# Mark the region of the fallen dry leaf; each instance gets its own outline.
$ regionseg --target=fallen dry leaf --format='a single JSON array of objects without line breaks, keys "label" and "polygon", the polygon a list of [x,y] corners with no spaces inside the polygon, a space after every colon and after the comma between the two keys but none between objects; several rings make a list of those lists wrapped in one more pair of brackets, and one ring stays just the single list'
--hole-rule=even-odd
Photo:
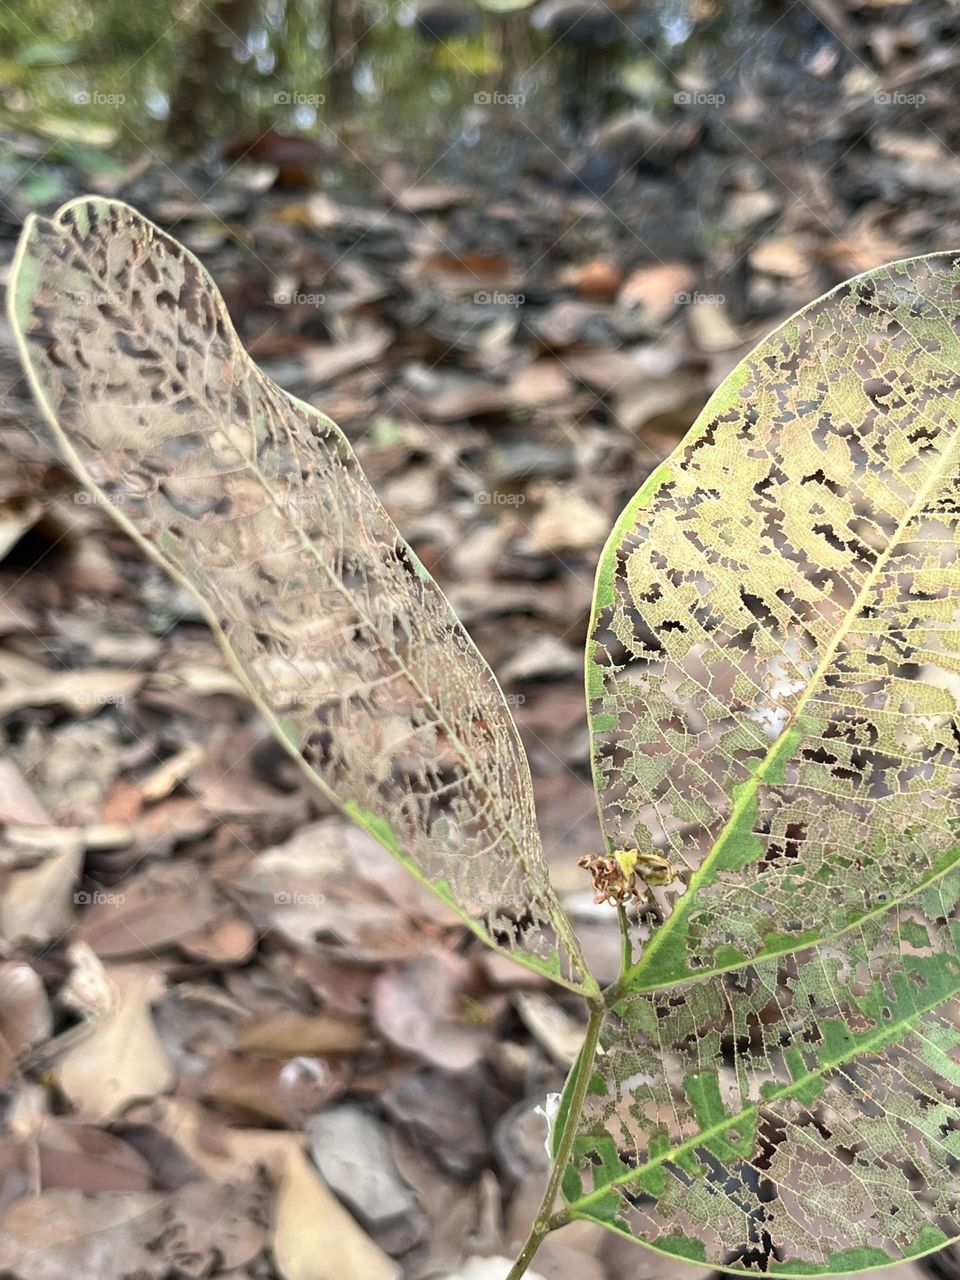
[{"label": "fallen dry leaf", "polygon": [[467,961],[445,952],[433,952],[401,968],[387,970],[378,977],[373,989],[372,1011],[376,1026],[393,1045],[425,1061],[451,1072],[466,1071],[482,1059],[490,1038],[489,1032],[467,1024],[464,1017],[463,997],[472,977],[472,967]]},{"label": "fallen dry leaf", "polygon": [[308,1117],[343,1093],[348,1073],[338,1064],[329,1064],[317,1058],[302,1055],[286,1061],[277,1058],[249,1060],[228,1056],[216,1063],[203,1077],[198,1086],[199,1096],[238,1116],[246,1123],[274,1122],[288,1128],[299,1128]]},{"label": "fallen dry leaf", "polygon": [[141,966],[117,966],[106,971],[114,990],[114,1007],[92,1020],[88,1034],[64,1054],[53,1070],[57,1083],[79,1117],[91,1121],[105,1121],[118,1116],[133,1100],[152,1097],[172,1087],[176,1074],[159,1039],[151,1015],[151,1005],[164,991],[163,979],[154,970]]},{"label": "fallen dry leaf", "polygon": [[181,861],[170,863],[156,863],[122,884],[114,892],[93,894],[93,903],[82,914],[77,932],[78,939],[86,942],[103,958],[133,957],[156,953],[179,939],[195,934],[211,926],[226,911],[209,882],[195,865]]},{"label": "fallen dry leaf", "polygon": [[792,280],[801,279],[810,271],[810,261],[809,250],[790,235],[768,237],[755,246],[749,256],[750,265],[757,271]]},{"label": "fallen dry leaf", "polygon": [[158,1193],[111,1194],[92,1198],[75,1189],[59,1189],[17,1199],[4,1215],[0,1232],[0,1273],[36,1280],[75,1280],[79,1277],[136,1275],[139,1280],[163,1280],[169,1270],[168,1260],[148,1248],[148,1241],[160,1233],[165,1197]]},{"label": "fallen dry leaf", "polygon": [[219,967],[245,964],[255,952],[257,941],[257,932],[249,922],[238,915],[224,919],[206,930],[178,939],[178,946],[189,956],[202,962]]},{"label": "fallen dry leaf", "polygon": [[730,350],[740,344],[741,338],[722,303],[711,301],[697,301],[687,307],[688,321],[692,336],[699,349],[705,352],[712,353]]},{"label": "fallen dry leaf", "polygon": [[388,349],[391,339],[390,331],[377,325],[366,324],[358,327],[348,340],[336,345],[328,344],[318,344],[307,349],[303,356],[308,374],[313,382],[320,385],[333,381],[356,369],[373,363]]},{"label": "fallen dry leaf", "polygon": [[461,1262],[468,1241],[476,1236],[480,1211],[478,1183],[464,1183],[458,1178],[451,1178],[439,1170],[429,1154],[429,1149],[418,1145],[416,1149],[393,1133],[391,1145],[392,1154],[399,1173],[416,1194],[422,1210],[429,1220],[430,1228],[425,1249],[419,1253],[415,1279],[442,1276]]},{"label": "fallen dry leaf", "polygon": [[48,825],[52,822],[50,816],[37,798],[18,766],[11,759],[2,759],[0,763],[0,822],[27,825]]},{"label": "fallen dry leaf", "polygon": [[580,1049],[584,1036],[583,1024],[565,1011],[551,996],[540,992],[529,991],[517,993],[513,1001],[521,1017],[533,1035],[559,1066],[567,1068],[572,1065]]},{"label": "fallen dry leaf", "polygon": [[6,1076],[4,1065],[8,1069],[25,1052],[52,1035],[52,1014],[42,979],[35,969],[26,962],[12,960],[0,964],[0,1081]]},{"label": "fallen dry leaf", "polygon": [[346,1277],[361,1277],[365,1280],[399,1280],[400,1267],[374,1244],[327,1188],[298,1145],[290,1144],[285,1150],[280,1184],[275,1205],[272,1244],[274,1258],[284,1280],[342,1280]]},{"label": "fallen dry leaf", "polygon": [[249,1054],[347,1054],[359,1052],[370,1044],[370,1037],[364,1025],[359,1022],[326,1014],[307,1015],[288,1010],[266,1017],[256,1018],[238,1031],[236,1045],[237,1051]]},{"label": "fallen dry leaf", "polygon": [[561,273],[560,279],[565,282],[571,284],[579,295],[588,299],[603,302],[612,302],[616,297],[622,282],[622,275],[618,267],[609,258],[598,257],[576,265]]},{"label": "fallen dry leaf", "polygon": [[331,1193],[303,1152],[300,1136],[276,1131],[219,1129],[215,1145],[206,1140],[207,1117],[199,1107],[180,1099],[159,1099],[141,1116],[178,1145],[211,1179],[225,1181],[260,1162],[277,1184],[270,1244],[281,1280],[346,1280],[347,1276],[365,1280],[399,1280],[400,1269],[364,1232]]},{"label": "fallen dry leaf", "polygon": [[205,759],[206,752],[204,746],[198,743],[190,743],[165,762],[144,779],[139,790],[144,803],[154,803],[167,797],[176,787],[189,778],[192,773]]},{"label": "fallen dry leaf", "polygon": [[24,501],[18,500],[5,503],[0,507],[0,560],[3,560],[20,539],[37,521],[43,513],[43,504],[35,499],[28,499]]},{"label": "fallen dry leaf", "polygon": [[31,1178],[36,1175],[39,1190],[74,1189],[89,1193],[148,1191],[153,1185],[153,1172],[146,1160],[132,1147],[117,1136],[91,1126],[72,1123],[57,1117],[42,1116],[33,1133],[19,1136],[18,1142],[8,1144],[9,1167],[15,1167]]},{"label": "fallen dry leaf", "polygon": [[58,994],[58,1001],[66,1008],[87,1017],[106,1014],[114,1008],[116,997],[115,989],[102,962],[88,944],[77,940],[67,948],[66,955],[70,968],[66,981]]},{"label": "fallen dry leaf", "polygon": [[684,297],[692,291],[696,280],[695,272],[688,263],[672,262],[642,268],[632,274],[623,285],[618,300],[618,305],[628,310],[635,310],[639,312],[644,322],[652,328],[660,327],[677,309]]},{"label": "fallen dry leaf", "polygon": [[23,707],[62,706],[77,715],[95,714],[106,706],[120,704],[137,692],[144,680],[143,673],[122,669],[95,668],[86,670],[57,672],[19,656],[4,652],[0,656],[0,715],[7,715]]},{"label": "fallen dry leaf", "polygon": [[538,550],[547,551],[600,549],[609,533],[610,521],[603,510],[572,490],[551,489],[540,509],[530,522],[531,541]]},{"label": "fallen dry leaf", "polygon": [[171,1195],[144,1192],[88,1196],[77,1190],[52,1190],[16,1200],[5,1215],[0,1240],[0,1271],[28,1280],[76,1280],[80,1277],[135,1277],[139,1280],[167,1280],[171,1276],[193,1280],[247,1265],[261,1252],[266,1238],[266,1189],[247,1175],[230,1186],[190,1183]]},{"label": "fallen dry leaf", "polygon": [[50,849],[37,866],[22,870],[9,872],[4,880],[0,909],[0,935],[12,942],[21,941],[43,943],[60,938],[71,926],[74,910],[73,892],[82,866],[83,845],[74,832],[50,834]]},{"label": "fallen dry leaf", "polygon": [[574,391],[574,383],[564,365],[555,360],[541,359],[527,366],[512,379],[508,386],[509,393],[519,406],[534,408],[555,404],[571,397]]}]

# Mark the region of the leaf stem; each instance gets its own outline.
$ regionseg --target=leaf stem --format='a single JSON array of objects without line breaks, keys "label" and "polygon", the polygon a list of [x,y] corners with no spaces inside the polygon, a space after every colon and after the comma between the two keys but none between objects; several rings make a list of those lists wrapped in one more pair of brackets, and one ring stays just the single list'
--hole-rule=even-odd
[{"label": "leaf stem", "polygon": [[632,967],[632,949],[629,931],[629,921],[625,907],[622,902],[618,902],[617,906],[621,940],[621,968],[618,981],[624,980]]},{"label": "leaf stem", "polygon": [[560,1131],[554,1142],[554,1153],[549,1180],[537,1215],[521,1251],[505,1280],[519,1280],[524,1275],[540,1245],[548,1233],[568,1220],[564,1213],[553,1215],[552,1211],[568,1164],[594,1062],[600,1029],[606,1010],[604,1002],[600,999],[588,1001],[590,1011],[585,1036],[570,1076],[569,1103],[560,1120]]}]

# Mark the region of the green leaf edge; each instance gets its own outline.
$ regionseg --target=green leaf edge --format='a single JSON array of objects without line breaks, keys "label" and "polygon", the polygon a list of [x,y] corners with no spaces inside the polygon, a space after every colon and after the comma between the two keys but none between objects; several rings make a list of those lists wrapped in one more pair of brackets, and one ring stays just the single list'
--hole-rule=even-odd
[{"label": "green leaf edge", "polygon": [[[480,923],[453,900],[446,880],[431,881],[402,850],[389,822],[350,799],[342,799],[309,767],[284,725],[258,693],[232,649],[211,607],[186,577],[179,573],[96,484],[60,425],[36,375],[23,332],[30,318],[29,303],[40,275],[28,252],[33,232],[42,220],[60,226],[66,213],[89,206],[126,209],[148,223],[146,216],[128,203],[99,196],[79,196],[63,204],[47,220],[32,212],[25,219],[11,264],[6,295],[6,312],[22,367],[33,397],[72,470],[101,500],[105,508],[133,541],[195,600],[229,664],[256,709],[311,783],[340,811],[380,843],[413,876],[447,904],[479,939],[493,950],[508,955],[519,964],[567,988],[585,996],[596,996],[600,989],[585,960],[572,925],[558,902],[556,912],[551,911],[551,922],[584,976],[582,985],[562,975],[559,950],[555,949],[549,962],[541,962],[534,956],[499,946]],[[286,391],[261,371],[245,348],[228,316],[229,329],[248,364],[281,394],[331,430],[353,450],[337,425],[318,409]],[[180,243],[181,251],[190,258],[218,296],[223,297],[215,281],[193,252]],[[457,615],[437,584],[433,583],[453,615]],[[465,626],[462,632],[484,662]],[[513,724],[513,718],[504,699],[504,711]],[[490,672],[498,690],[503,691],[494,673]],[[420,563],[410,548],[412,561]],[[158,227],[159,234],[173,239]]]},{"label": "green leaf edge", "polygon": [[[679,1260],[730,1276],[762,1278],[769,1277],[773,1280],[789,1280],[797,1276],[842,1276],[902,1266],[939,1251],[951,1243],[951,1239],[933,1226],[925,1228],[915,1246],[896,1258],[891,1258],[880,1250],[866,1246],[835,1252],[822,1267],[802,1262],[775,1264],[763,1272],[741,1268],[733,1264],[715,1264],[708,1259],[702,1242],[681,1236],[671,1236],[656,1244],[640,1239],[611,1220],[571,1211],[568,1218],[572,1221],[586,1221],[599,1226],[643,1248],[673,1261]],[[665,1246],[666,1239],[675,1243],[675,1247]]]}]

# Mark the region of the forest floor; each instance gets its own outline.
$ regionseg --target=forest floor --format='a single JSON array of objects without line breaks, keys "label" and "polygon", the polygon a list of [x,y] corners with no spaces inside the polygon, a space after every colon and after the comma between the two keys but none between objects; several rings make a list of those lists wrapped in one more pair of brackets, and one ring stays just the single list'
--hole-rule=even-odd
[{"label": "forest floor", "polygon": [[[454,918],[312,792],[251,709],[192,602],[145,559],[62,468],[27,394],[6,328],[0,331],[3,449],[0,465],[0,875],[0,1086],[6,1087],[0,1273],[30,1280],[231,1276],[311,1280],[313,1260],[335,1249],[337,1277],[498,1280],[530,1224],[547,1174],[540,1104],[560,1087],[581,1035],[577,1005],[469,940]],[[206,169],[147,158],[118,179],[47,164],[34,137],[9,135],[29,171],[3,194],[0,251],[8,265],[22,216],[51,206],[38,175],[67,197],[93,184],[132,203],[195,250],[221,287],[244,343],[271,377],[339,422],[393,519],[449,597],[505,688],[528,752],[551,873],[600,977],[615,976],[619,941],[611,909],[595,907],[577,856],[601,848],[589,767],[581,666],[596,560],[618,512],[649,471],[674,447],[725,373],[776,323],[847,276],[898,257],[960,245],[960,165],[952,52],[929,46],[897,7],[871,25],[869,45],[822,54],[820,98],[753,92],[660,124],[644,121],[646,143],[625,158],[614,139],[531,166],[509,183],[344,153],[337,164],[272,135],[252,155]],[[698,1269],[638,1249],[597,1228],[575,1223],[549,1239],[533,1267],[546,1280],[692,1279]],[[899,1272],[957,1274],[952,1254]]]}]

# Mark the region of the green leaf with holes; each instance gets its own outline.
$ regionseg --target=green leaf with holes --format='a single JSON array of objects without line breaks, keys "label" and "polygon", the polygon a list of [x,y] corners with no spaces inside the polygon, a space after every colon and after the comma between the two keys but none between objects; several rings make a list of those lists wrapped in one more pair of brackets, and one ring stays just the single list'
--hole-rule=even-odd
[{"label": "green leaf with holes", "polygon": [[586,665],[595,779],[608,849],[634,848],[669,859],[675,880],[655,895],[656,909],[629,912],[625,972],[602,1034],[603,1047],[565,1187],[570,1210],[690,1260],[788,1275],[852,1271],[928,1251],[960,1233],[957,992],[960,831],[960,256],[945,254],[895,264],[844,284],[785,323],[726,379],[679,448],[648,480],[622,515],[602,556]]}]

